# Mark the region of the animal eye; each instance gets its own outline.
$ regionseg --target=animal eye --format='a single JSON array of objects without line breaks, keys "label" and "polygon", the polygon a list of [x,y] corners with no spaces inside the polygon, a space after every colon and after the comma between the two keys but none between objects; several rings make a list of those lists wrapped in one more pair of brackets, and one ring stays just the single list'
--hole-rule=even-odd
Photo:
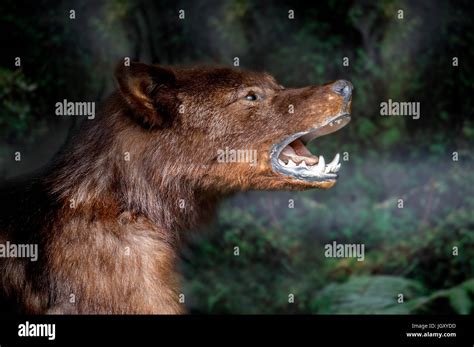
[{"label": "animal eye", "polygon": [[255,93],[251,92],[245,96],[245,99],[248,101],[255,101],[259,98],[258,97]]}]

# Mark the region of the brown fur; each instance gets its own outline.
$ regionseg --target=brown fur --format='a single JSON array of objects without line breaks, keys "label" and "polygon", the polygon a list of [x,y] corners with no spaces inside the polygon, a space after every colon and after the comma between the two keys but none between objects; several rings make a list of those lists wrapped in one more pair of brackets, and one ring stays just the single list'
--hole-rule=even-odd
[{"label": "brown fur", "polygon": [[[285,90],[268,74],[228,68],[205,67],[189,68],[158,67],[135,63],[128,67],[120,66],[116,72],[119,90],[108,99],[96,120],[85,120],[83,126],[45,175],[27,184],[1,191],[5,200],[0,221],[0,242],[39,243],[39,258],[37,262],[21,259],[0,259],[1,285],[5,297],[24,313],[182,313],[185,309],[179,302],[179,277],[176,273],[176,256],[181,234],[211,219],[217,202],[222,198],[236,191],[252,189],[289,189],[330,188],[335,182],[324,183],[300,181],[273,172],[269,160],[269,151],[272,145],[289,135],[321,124],[330,116],[337,114],[343,106],[342,98],[332,92],[330,85]],[[247,163],[220,164],[216,160],[216,151],[227,147],[255,149],[258,155],[258,164],[254,168]],[[265,96],[257,103],[245,100],[245,96],[250,90]],[[288,104],[295,106],[294,114],[288,114]],[[70,302],[71,294],[75,295],[75,303]],[[124,160],[128,152],[131,160]]]}]

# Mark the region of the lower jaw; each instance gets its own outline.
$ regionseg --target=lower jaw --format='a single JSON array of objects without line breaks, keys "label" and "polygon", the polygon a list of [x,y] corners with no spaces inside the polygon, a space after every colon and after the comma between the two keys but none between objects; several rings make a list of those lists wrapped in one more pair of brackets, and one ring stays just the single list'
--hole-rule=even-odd
[{"label": "lower jaw", "polygon": [[273,184],[271,190],[294,191],[303,191],[313,189],[329,189],[333,187],[337,183],[337,179],[328,180],[322,181],[312,181],[296,179],[296,178],[288,176],[284,176],[282,180],[278,180],[279,184]]}]

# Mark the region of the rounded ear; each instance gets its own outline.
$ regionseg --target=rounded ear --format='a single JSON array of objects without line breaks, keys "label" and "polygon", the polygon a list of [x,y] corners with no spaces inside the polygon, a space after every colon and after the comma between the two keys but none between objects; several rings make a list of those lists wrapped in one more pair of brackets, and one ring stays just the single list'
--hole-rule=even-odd
[{"label": "rounded ear", "polygon": [[127,103],[132,114],[135,118],[143,124],[152,127],[163,127],[167,125],[177,113],[178,105],[175,89],[175,76],[173,72],[168,69],[136,62],[132,62],[128,67],[121,63],[117,65],[115,72],[115,77],[118,83],[120,93]]}]

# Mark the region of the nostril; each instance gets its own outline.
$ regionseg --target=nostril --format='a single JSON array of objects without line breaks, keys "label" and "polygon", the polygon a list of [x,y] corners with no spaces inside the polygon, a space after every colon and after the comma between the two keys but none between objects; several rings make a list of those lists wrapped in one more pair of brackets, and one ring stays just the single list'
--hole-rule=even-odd
[{"label": "nostril", "polygon": [[334,83],[332,88],[334,92],[344,97],[346,97],[350,96],[352,91],[353,87],[351,83],[345,80],[339,80],[335,82]]}]

